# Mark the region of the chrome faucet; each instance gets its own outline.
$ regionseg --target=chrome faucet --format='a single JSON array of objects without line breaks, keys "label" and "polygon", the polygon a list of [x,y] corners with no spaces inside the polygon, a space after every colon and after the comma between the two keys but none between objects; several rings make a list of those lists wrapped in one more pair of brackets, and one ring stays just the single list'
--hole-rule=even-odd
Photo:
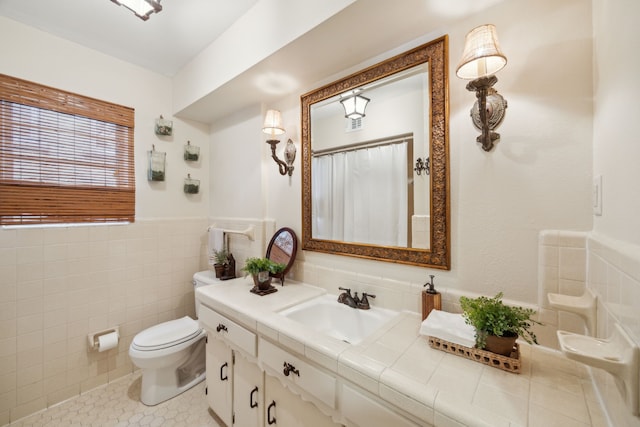
[{"label": "chrome faucet", "polygon": [[339,290],[345,291],[343,293],[339,295],[338,300],[339,303],[342,303],[347,305],[352,308],[356,308],[359,306],[358,305],[351,294],[351,290],[347,288],[339,287]]},{"label": "chrome faucet", "polygon": [[357,308],[366,310],[370,309],[370,305],[368,299],[369,298],[376,298],[376,296],[371,294],[363,293],[360,302],[359,301]]}]

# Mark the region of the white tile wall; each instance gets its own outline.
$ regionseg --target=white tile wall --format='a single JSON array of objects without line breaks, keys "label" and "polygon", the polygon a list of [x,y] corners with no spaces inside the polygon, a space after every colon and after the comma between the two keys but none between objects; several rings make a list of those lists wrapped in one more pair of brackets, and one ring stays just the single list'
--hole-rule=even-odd
[{"label": "white tile wall", "polygon": [[[607,239],[597,235],[590,234],[587,241],[588,253],[587,286],[594,290],[598,298],[597,317],[597,336],[602,338],[609,337],[616,323],[620,324],[636,343],[640,346],[640,247],[634,246]],[[611,417],[611,424],[616,426],[640,427],[640,418],[630,414],[611,375],[601,370],[593,369],[592,372],[596,388],[600,393]]]},{"label": "white tile wall", "polygon": [[[206,267],[205,251],[207,219],[142,220],[134,224],[124,225],[13,229],[0,229],[0,426],[128,374],[134,370],[128,355],[128,347],[134,335],[148,326],[186,315],[194,315],[192,275]],[[120,325],[121,338],[118,348],[101,353],[87,351],[87,333]]]},{"label": "white tile wall", "polygon": [[[546,294],[550,292],[572,295],[582,295],[586,286],[594,292],[597,298],[597,327],[594,335],[604,339],[611,335],[615,323],[620,324],[640,346],[640,248],[590,233],[558,231],[542,231],[539,237],[539,302],[541,309],[541,318],[550,326],[543,331],[545,344],[553,340],[553,346],[557,348],[555,329],[561,329],[579,333],[585,333],[585,325],[581,318],[570,314],[556,311],[548,305]],[[591,369],[594,391],[599,394],[607,409],[610,419],[610,425],[636,427],[640,426],[640,418],[633,416],[625,406],[624,401],[610,374],[598,369]]]},{"label": "white tile wall", "polygon": [[538,282],[539,296],[538,300],[540,319],[546,326],[537,330],[539,341],[546,346],[558,349],[556,331],[559,329],[577,333],[586,333],[584,320],[575,314],[564,312],[560,312],[550,306],[547,297],[547,293],[557,293],[575,296],[582,295],[585,291],[587,240],[587,233],[567,231],[545,230],[540,233],[538,251]]},{"label": "white tile wall", "polygon": [[[132,372],[134,368],[128,356],[128,347],[134,335],[146,327],[187,314],[194,316],[192,278],[194,272],[207,268],[206,229],[211,224],[224,228],[242,230],[251,224],[256,228],[254,241],[239,236],[231,237],[231,249],[237,261],[238,275],[246,257],[262,255],[276,227],[273,221],[214,218],[190,219],[144,220],[130,225],[54,228],[0,229],[0,426]],[[578,316],[559,312],[548,306],[547,292],[580,295],[588,285],[598,296],[598,336],[607,337],[615,322],[619,322],[640,344],[640,250],[587,233],[543,230],[539,239],[539,313],[545,327],[537,330],[542,345],[557,348],[555,330],[561,329],[584,333],[585,324]],[[396,280],[372,272],[368,274],[349,272],[349,258],[338,257],[331,268],[309,262],[301,252],[292,274],[295,279],[320,286],[336,294],[338,286],[347,286],[358,292],[367,291],[378,295],[377,304],[389,308],[419,312],[422,284]],[[614,425],[639,427],[639,419],[628,414],[610,375],[593,369],[594,384],[607,406]],[[122,337],[118,348],[104,353],[87,352],[86,333],[120,325]],[[442,288],[444,310],[458,312],[460,291]]]}]

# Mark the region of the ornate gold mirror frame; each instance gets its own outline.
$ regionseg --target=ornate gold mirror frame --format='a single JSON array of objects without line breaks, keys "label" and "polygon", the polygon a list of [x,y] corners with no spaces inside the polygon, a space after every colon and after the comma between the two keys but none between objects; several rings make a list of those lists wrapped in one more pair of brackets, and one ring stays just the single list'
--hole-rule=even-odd
[{"label": "ornate gold mirror frame", "polygon": [[[450,269],[450,220],[449,203],[448,88],[448,40],[446,35],[301,96],[302,166],[302,249],[308,250],[399,263],[431,267],[441,269]],[[316,103],[361,86],[406,70],[421,64],[428,64],[430,95],[430,150],[431,168],[430,181],[431,203],[430,212],[431,224],[430,249],[419,249],[372,245],[338,241],[314,239],[312,235],[312,214],[311,161],[312,157],[311,134],[311,106]]]}]

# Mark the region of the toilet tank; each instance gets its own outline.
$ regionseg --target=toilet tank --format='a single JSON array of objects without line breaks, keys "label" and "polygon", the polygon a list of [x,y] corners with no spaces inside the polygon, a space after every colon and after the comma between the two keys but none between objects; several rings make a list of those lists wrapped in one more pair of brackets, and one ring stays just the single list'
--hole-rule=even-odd
[{"label": "toilet tank", "polygon": [[[215,277],[215,272],[211,270],[204,270],[206,271],[201,271],[194,274],[192,282],[194,286],[194,297],[195,295],[195,289],[201,286],[205,286],[209,285],[218,284],[222,282]],[[195,301],[196,318],[198,318],[199,305],[197,301]]]}]

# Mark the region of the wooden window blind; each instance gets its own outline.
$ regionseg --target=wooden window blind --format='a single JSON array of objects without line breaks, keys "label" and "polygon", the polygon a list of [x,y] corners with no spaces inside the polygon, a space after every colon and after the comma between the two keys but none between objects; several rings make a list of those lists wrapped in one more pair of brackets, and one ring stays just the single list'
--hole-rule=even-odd
[{"label": "wooden window blind", "polygon": [[133,222],[135,214],[134,139],[134,109],[117,105],[0,74],[0,225],[54,224],[58,223]]}]

